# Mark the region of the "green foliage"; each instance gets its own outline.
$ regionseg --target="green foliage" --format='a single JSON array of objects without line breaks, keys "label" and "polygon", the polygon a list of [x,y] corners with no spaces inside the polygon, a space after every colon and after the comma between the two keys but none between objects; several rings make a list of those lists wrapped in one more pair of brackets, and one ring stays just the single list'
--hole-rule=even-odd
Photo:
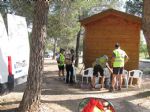
[{"label": "green foliage", "polygon": [[30,2],[30,0],[10,0],[11,2],[10,1],[11,5],[10,4],[11,8],[11,13],[13,13],[17,15],[19,15],[25,17],[26,17],[26,19],[28,23],[32,23],[33,19],[33,12],[34,2]]},{"label": "green foliage", "polygon": [[79,9],[80,8],[81,15],[83,18],[93,15],[93,14],[101,12],[101,11],[109,8],[120,9],[118,8],[122,5],[120,1],[116,0],[87,0],[89,1],[85,0],[81,0],[83,1],[79,0],[78,3],[78,5],[80,5]]},{"label": "green foliage", "polygon": [[49,41],[46,41],[45,47],[45,51],[52,50],[53,48],[53,44],[49,44]]},{"label": "green foliage", "polygon": [[[121,3],[117,0],[52,0],[50,7],[48,18],[48,28],[47,33],[48,31],[48,36],[47,40],[46,45],[49,49],[53,49],[52,46],[53,44],[54,46],[54,41],[49,41],[51,40],[55,40],[57,45],[57,47],[70,48],[75,48],[76,42],[76,37],[78,32],[80,28],[79,17],[86,17],[101,11],[102,10],[106,8],[115,8],[119,6],[120,4]],[[30,0],[6,0],[4,1],[0,0],[0,12],[4,14],[8,13],[12,13],[18,15],[26,17],[28,24],[31,24],[33,19],[33,11],[34,1]],[[81,41],[80,46],[80,50],[82,50],[83,43]]]},{"label": "green foliage", "polygon": [[126,12],[134,15],[141,16],[142,16],[142,10],[143,4],[143,0],[128,0],[126,3],[125,9],[126,7]]},{"label": "green foliage", "polygon": [[[111,8],[119,5],[121,3],[117,1],[119,0],[64,0],[66,1],[58,0],[53,0],[53,1],[50,7],[49,19],[48,28],[48,34],[49,38],[54,38],[58,40],[57,43],[58,47],[69,48],[75,48],[76,41],[76,37],[78,32],[80,28],[79,17],[85,17],[95,14],[95,10],[97,9],[104,9],[104,7]],[[80,51],[82,48],[82,41],[80,44]],[[95,9],[94,8],[94,7],[97,8]],[[94,9],[94,12],[92,10]],[[67,44],[64,44],[65,43]]]},{"label": "green foliage", "polygon": [[140,58],[147,58],[148,56],[148,54],[147,45],[143,43],[145,42],[141,41],[140,42]]},{"label": "green foliage", "polygon": [[[74,39],[76,36],[77,28],[78,30],[77,26],[79,26],[79,23],[77,23],[76,15],[73,13],[72,6],[72,1],[68,0],[68,1],[55,0],[51,6],[51,10],[49,16],[48,33],[49,38],[57,39],[57,45],[58,43],[59,47],[68,48],[68,47],[70,48],[75,47]],[[63,44],[66,43],[68,44]]]},{"label": "green foliage", "polygon": [[29,0],[0,0],[0,12],[1,12],[3,16],[7,14],[7,13],[11,13],[21,16],[26,17],[27,23],[30,24],[32,22],[33,18],[33,8],[34,2],[33,2]]},{"label": "green foliage", "polygon": [[3,15],[5,15],[3,14],[8,12],[8,9],[10,2],[6,1],[0,0],[0,11]]}]

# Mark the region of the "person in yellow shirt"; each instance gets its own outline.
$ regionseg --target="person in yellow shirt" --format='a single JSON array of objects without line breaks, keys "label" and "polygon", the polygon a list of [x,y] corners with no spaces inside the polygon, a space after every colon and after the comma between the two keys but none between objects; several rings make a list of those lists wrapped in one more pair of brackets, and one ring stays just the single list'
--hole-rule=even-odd
[{"label": "person in yellow shirt", "polygon": [[64,52],[65,50],[64,49],[60,49],[60,53],[58,57],[57,56],[57,60],[59,72],[58,73],[60,79],[61,77],[61,73],[63,78],[64,78],[64,71],[65,59]]},{"label": "person in yellow shirt", "polygon": [[113,92],[115,90],[115,86],[118,79],[119,84],[118,82],[118,88],[116,89],[121,90],[122,82],[122,75],[125,63],[127,62],[129,58],[128,57],[128,56],[125,51],[121,49],[119,43],[116,43],[115,46],[115,50],[113,52],[112,57],[112,61],[111,59],[113,68],[112,82],[112,86],[110,90],[110,92]]}]

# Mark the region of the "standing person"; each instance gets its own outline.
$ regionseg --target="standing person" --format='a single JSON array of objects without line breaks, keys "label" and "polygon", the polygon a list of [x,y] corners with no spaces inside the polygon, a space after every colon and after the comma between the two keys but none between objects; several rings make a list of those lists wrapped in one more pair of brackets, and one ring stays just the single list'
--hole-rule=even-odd
[{"label": "standing person", "polygon": [[[73,82],[73,69],[74,55],[74,50],[72,49],[71,48],[70,53],[67,54],[65,58],[66,70],[67,74],[66,79],[66,83],[68,83],[72,84]],[[69,78],[70,75],[70,80]]]},{"label": "standing person", "polygon": [[108,56],[106,55],[103,56],[99,58],[96,58],[96,60],[93,64],[93,78],[91,79],[92,83],[92,87],[95,88],[95,81],[96,77],[98,77],[99,72],[101,76],[101,82],[100,80],[101,86],[100,90],[104,89],[104,78],[105,80],[104,73],[104,68],[108,67],[110,70],[110,68],[107,62],[108,62]]},{"label": "standing person", "polygon": [[64,69],[65,59],[64,52],[65,50],[64,49],[60,49],[60,52],[57,57],[57,60],[59,72],[58,73],[60,79],[61,77],[61,73],[63,78],[64,78]]},{"label": "standing person", "polygon": [[112,89],[111,87],[110,91],[114,91],[115,89],[115,85],[117,85],[117,80],[118,82],[118,90],[121,90],[122,84],[122,75],[125,63],[127,62],[129,58],[128,57],[128,56],[125,51],[121,49],[119,43],[116,43],[115,46],[115,50],[113,52],[112,57],[112,61],[111,59],[113,67],[112,83]]}]

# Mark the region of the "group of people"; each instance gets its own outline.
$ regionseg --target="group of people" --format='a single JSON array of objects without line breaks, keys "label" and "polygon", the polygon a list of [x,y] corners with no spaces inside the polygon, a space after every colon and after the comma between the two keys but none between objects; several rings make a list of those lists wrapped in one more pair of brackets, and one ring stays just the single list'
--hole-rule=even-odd
[{"label": "group of people", "polygon": [[121,90],[122,84],[122,76],[125,63],[129,60],[128,56],[125,51],[121,49],[119,43],[116,43],[115,45],[115,49],[112,54],[111,64],[111,68],[108,63],[108,59],[107,55],[105,55],[99,58],[97,58],[93,64],[93,77],[91,83],[92,81],[92,88],[95,88],[95,82],[96,76],[97,78],[99,74],[101,77],[101,82],[100,80],[101,85],[100,90],[104,89],[104,83],[105,77],[104,72],[104,68],[108,68],[108,69],[111,73],[112,74],[110,78],[111,78],[110,82],[110,86],[109,90],[112,92],[116,90]]},{"label": "group of people", "polygon": [[[95,82],[96,78],[100,75],[101,76],[101,80],[100,81],[101,85],[100,90],[104,89],[104,83],[105,79],[104,70],[105,68],[109,68],[108,69],[112,75],[111,74],[110,81],[110,88],[109,86],[110,91],[115,91],[115,89],[120,90],[121,90],[122,84],[122,76],[125,63],[129,60],[128,56],[125,51],[121,49],[119,43],[116,43],[115,45],[115,49],[113,51],[111,61],[111,66],[109,66],[108,61],[108,56],[106,55],[104,55],[98,58],[96,58],[95,62],[93,64],[93,76],[91,80],[91,84],[93,89],[95,88]],[[72,48],[69,52],[65,52],[65,50],[64,49],[60,49],[60,51],[59,56],[58,54],[56,58],[57,60],[59,70],[58,74],[60,78],[63,77],[64,79],[64,70],[66,67],[66,73],[67,71],[66,78],[66,83],[73,83],[73,65],[75,58],[74,54],[74,50]],[[62,77],[61,75],[62,73]],[[117,88],[116,86],[117,84]]]},{"label": "group of people", "polygon": [[66,77],[66,81],[65,79],[66,83],[68,83],[72,84],[73,82],[73,64],[75,59],[73,58],[75,58],[74,55],[74,51],[72,48],[70,51],[66,52],[65,51],[64,49],[60,49],[60,53],[58,54],[56,58],[57,60],[59,72],[58,71],[59,78],[64,78],[64,70],[66,67],[67,76]]}]

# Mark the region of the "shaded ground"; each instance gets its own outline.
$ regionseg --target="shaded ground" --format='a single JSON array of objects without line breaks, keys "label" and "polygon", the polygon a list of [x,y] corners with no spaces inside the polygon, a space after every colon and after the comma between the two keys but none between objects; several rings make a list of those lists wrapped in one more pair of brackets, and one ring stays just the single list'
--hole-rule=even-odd
[{"label": "shaded ground", "polygon": [[[78,112],[78,105],[81,101],[84,98],[88,97],[92,97],[105,98],[110,100],[114,105],[117,111],[118,112],[150,112],[150,80],[149,75],[145,75],[144,78],[143,85],[141,89],[134,88],[130,88],[127,90],[125,89],[121,92],[110,93],[106,90],[101,92],[97,90],[93,91],[86,89],[82,90],[76,85],[73,86],[65,84],[63,80],[59,80],[57,76],[57,66],[55,61],[50,60],[46,59],[48,60],[45,60],[45,67],[44,69],[45,73],[43,79],[42,101],[43,102],[41,103],[51,110],[48,112]],[[17,108],[22,97],[25,85],[18,85],[20,86],[16,87],[15,91],[9,94],[0,97],[0,112],[15,112],[11,109],[16,108]],[[150,64],[146,65],[150,67]]]}]

